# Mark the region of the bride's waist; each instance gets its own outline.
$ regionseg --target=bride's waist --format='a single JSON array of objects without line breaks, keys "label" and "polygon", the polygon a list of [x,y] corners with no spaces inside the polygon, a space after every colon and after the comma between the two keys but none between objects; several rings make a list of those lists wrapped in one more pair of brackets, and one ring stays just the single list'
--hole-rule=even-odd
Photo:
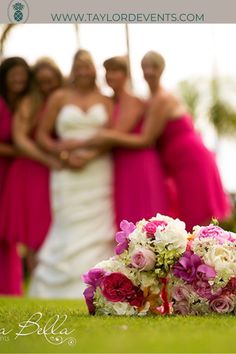
[{"label": "bride's waist", "polygon": [[94,129],[76,129],[65,131],[61,132],[63,133],[58,132],[58,135],[61,140],[76,139],[84,141],[93,137],[98,133],[98,129],[96,128],[92,128]]},{"label": "bride's waist", "polygon": [[[112,170],[113,162],[111,154],[107,153],[107,154],[100,155],[90,160],[81,170],[80,168],[76,169],[65,168],[59,171],[54,171],[53,173],[57,175],[58,174],[77,174],[86,175],[91,174],[94,176],[101,173],[110,174],[112,173]],[[83,158],[82,149],[79,149],[73,152],[74,154],[78,153],[78,155],[82,160]]]}]

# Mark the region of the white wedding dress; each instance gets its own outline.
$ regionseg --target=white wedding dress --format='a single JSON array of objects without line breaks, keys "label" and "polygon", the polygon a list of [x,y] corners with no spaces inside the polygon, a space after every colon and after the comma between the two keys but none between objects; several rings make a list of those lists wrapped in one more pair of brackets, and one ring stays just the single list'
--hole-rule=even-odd
[{"label": "white wedding dress", "polygon": [[[52,212],[53,221],[48,235],[39,253],[38,264],[33,274],[28,296],[46,298],[81,298],[85,287],[80,277],[97,263],[113,255],[114,251],[114,220],[112,186],[112,158],[107,154],[92,161],[83,170],[66,170],[51,172],[51,190]],[[103,104],[94,104],[86,113],[76,105],[68,104],[63,107],[58,116],[56,124],[57,135],[61,138],[71,138],[86,139],[92,136],[106,123],[108,116]]]}]

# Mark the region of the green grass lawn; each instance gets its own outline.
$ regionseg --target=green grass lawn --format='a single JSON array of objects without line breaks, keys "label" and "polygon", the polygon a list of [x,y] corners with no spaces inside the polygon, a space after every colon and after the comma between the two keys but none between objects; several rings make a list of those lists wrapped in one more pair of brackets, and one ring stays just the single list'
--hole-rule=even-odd
[{"label": "green grass lawn", "polygon": [[[0,333],[5,327],[5,331],[12,330],[8,335],[0,335],[0,353],[129,353],[209,353],[231,353],[236,352],[236,316],[180,317],[155,317],[135,318],[106,316],[102,317],[91,317],[87,315],[87,311],[83,301],[43,301],[24,299],[0,298]],[[70,337],[75,337],[70,341],[75,345],[71,345],[67,342],[57,345],[48,343],[44,335],[35,333],[31,334],[36,328],[35,323],[27,328],[20,328],[19,324],[27,320],[36,312],[41,312],[43,316],[39,323],[41,328],[56,315],[68,315],[67,319],[61,327],[56,329],[59,331],[66,327],[68,331],[75,330],[70,335],[62,334],[62,341]],[[21,329],[23,334],[29,334],[15,339],[16,335]],[[53,341],[52,335],[48,329],[48,339]],[[59,327],[59,322],[53,328]],[[51,320],[51,324],[56,320]]]}]

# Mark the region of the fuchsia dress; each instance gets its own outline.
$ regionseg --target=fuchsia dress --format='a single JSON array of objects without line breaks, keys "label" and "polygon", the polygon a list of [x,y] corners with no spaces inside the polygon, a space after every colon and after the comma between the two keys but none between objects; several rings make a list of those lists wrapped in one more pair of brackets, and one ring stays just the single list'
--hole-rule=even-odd
[{"label": "fuchsia dress", "polygon": [[189,231],[196,225],[203,225],[210,222],[213,217],[222,220],[231,214],[231,206],[228,197],[224,191],[219,173],[213,153],[208,150],[203,143],[199,134],[195,131],[191,117],[186,114],[178,119],[168,121],[163,133],[158,142],[158,146],[165,170],[175,185],[176,191],[176,196],[177,216],[185,222]]},{"label": "fuchsia dress", "polygon": [[[149,218],[156,215],[158,213],[167,214],[167,196],[165,179],[159,156],[155,148],[148,148],[140,150],[134,150],[123,148],[118,148],[114,150],[114,196],[117,227],[119,227],[120,222],[124,219],[134,223],[144,218]],[[113,118],[114,125],[119,118],[120,108],[119,104],[116,104],[114,109]],[[141,132],[143,117],[132,132],[136,133]]]},{"label": "fuchsia dress", "polygon": [[[0,234],[0,295],[20,295],[22,292],[22,275],[21,260],[19,255],[17,251],[16,243],[9,243],[6,234]],[[1,97],[0,99],[0,142],[5,143],[11,143],[11,114],[7,106]],[[0,156],[0,216],[1,218],[4,210],[2,204],[2,200],[8,178],[9,170],[12,164],[12,159],[8,157],[4,157]]]},{"label": "fuchsia dress", "polygon": [[17,242],[26,246],[33,251],[37,251],[42,244],[47,234],[50,225],[51,217],[49,190],[49,169],[40,163],[29,158],[18,158],[13,163],[9,171],[2,203],[3,207],[3,212],[0,218],[0,234],[5,234],[9,242]]}]

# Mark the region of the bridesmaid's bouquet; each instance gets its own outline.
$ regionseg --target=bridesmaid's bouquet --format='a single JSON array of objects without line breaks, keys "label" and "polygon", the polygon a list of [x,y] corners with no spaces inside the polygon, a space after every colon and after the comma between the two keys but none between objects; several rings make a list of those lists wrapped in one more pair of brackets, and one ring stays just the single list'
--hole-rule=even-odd
[{"label": "bridesmaid's bouquet", "polygon": [[186,251],[180,259],[173,267],[171,283],[172,283],[171,292],[173,307],[173,313],[185,315],[190,314],[196,315],[201,314],[215,313],[222,314],[236,313],[236,235],[224,230],[218,226],[214,225],[210,225],[205,227],[195,227],[189,241]]},{"label": "bridesmaid's bouquet", "polygon": [[85,298],[90,314],[135,315],[143,316],[149,313],[156,314],[163,314],[170,313],[171,307],[168,299],[167,286],[167,277],[172,267],[184,255],[188,241],[188,235],[185,228],[185,224],[179,220],[157,214],[157,216],[147,220],[143,219],[135,225],[126,221],[121,221],[121,230],[116,235],[117,246],[115,250],[116,256],[106,261],[101,262],[88,272],[83,278],[84,282],[88,285],[84,293]]}]

